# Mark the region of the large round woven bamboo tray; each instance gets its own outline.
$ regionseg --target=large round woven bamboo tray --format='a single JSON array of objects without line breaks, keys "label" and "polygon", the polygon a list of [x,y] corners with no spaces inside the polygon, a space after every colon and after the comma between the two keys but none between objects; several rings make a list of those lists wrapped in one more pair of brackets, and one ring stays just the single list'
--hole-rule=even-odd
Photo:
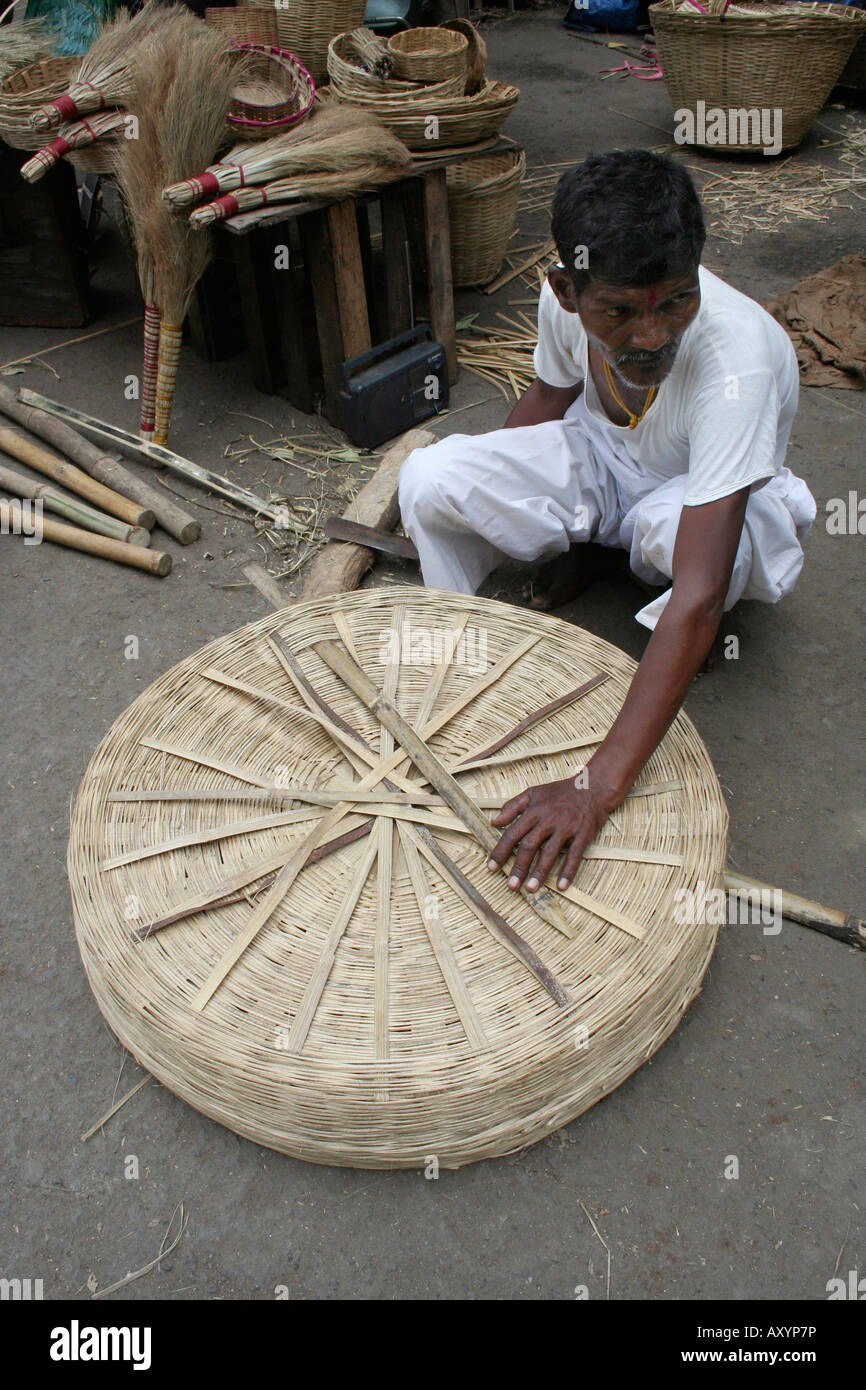
[{"label": "large round woven bamboo tray", "polygon": [[[620,1084],[668,1038],[701,985],[717,932],[682,909],[684,894],[717,888],[725,858],[726,810],[710,760],[690,721],[681,714],[584,861],[572,892],[547,894],[534,906],[486,868],[486,854],[452,814],[408,761],[387,774],[405,797],[358,773],[392,750],[391,738],[312,645],[329,639],[355,657],[487,816],[525,785],[575,774],[609,726],[627,691],[635,664],[617,648],[561,620],[495,602],[398,586],[295,605],[210,643],[168,671],[122,714],[100,744],[84,775],[72,817],[68,867],[77,937],[90,984],[110,1028],[146,1069],[195,1108],[254,1141],[308,1161],[375,1168],[422,1166],[432,1156],[448,1168],[517,1150],[569,1122]],[[530,957],[474,910],[423,839],[427,832],[537,957]],[[284,892],[285,869],[275,887],[262,876],[307,857],[306,839],[315,826],[322,841],[371,821],[372,830],[300,871]],[[297,668],[332,714],[311,713],[288,671]],[[517,722],[568,692],[571,699],[508,738]],[[178,910],[181,919],[148,934],[148,926]],[[337,801],[349,807],[349,817],[335,824]],[[184,916],[204,898],[223,902]],[[334,735],[354,750],[347,761]]]},{"label": "large round woven bamboo tray", "polygon": [[[675,110],[696,110],[699,100],[706,111],[781,110],[781,150],[797,146],[822,108],[866,26],[864,11],[847,6],[811,0],[737,0],[723,15],[679,10],[680,0],[660,0],[648,7],[665,84]],[[705,147],[722,152],[760,152],[760,143],[710,143]]]}]

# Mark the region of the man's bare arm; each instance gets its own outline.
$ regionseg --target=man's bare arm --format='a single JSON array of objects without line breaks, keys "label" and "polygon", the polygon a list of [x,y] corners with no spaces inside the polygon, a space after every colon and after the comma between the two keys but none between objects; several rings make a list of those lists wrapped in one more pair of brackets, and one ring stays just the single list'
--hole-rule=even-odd
[{"label": "man's bare arm", "polygon": [[562,850],[569,846],[557,881],[560,886],[570,885],[585,850],[611,813],[623,800],[679,710],[694,677],[710,649],[720,623],[744,519],[749,490],[745,489],[703,506],[683,508],[673,558],[673,587],[670,599],[652,635],[616,721],[586,768],[588,786],[577,788],[573,778],[530,788],[505,804],[492,824],[507,828],[491,857],[491,867],[502,867],[516,848],[508,886],[516,888],[524,881],[537,855],[527,886],[543,882]]},{"label": "man's bare arm", "polygon": [[569,407],[577,398],[583,388],[582,382],[566,388],[552,387],[537,377],[513,407],[505,424],[505,428],[535,425],[562,418]]}]

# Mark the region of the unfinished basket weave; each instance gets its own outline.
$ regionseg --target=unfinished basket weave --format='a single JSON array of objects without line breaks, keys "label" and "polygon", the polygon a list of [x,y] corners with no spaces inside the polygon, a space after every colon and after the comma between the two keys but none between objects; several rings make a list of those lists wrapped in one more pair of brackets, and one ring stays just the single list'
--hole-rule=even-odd
[{"label": "unfinished basket weave", "polygon": [[26,150],[37,150],[45,144],[46,137],[44,132],[34,129],[30,122],[30,116],[44,104],[62,95],[81,62],[80,57],[48,57],[11,72],[0,84],[0,136],[11,147]]},{"label": "unfinished basket weave", "polygon": [[[698,101],[704,103],[704,110],[743,111],[764,109],[781,111],[781,149],[790,149],[800,142],[837,81],[866,23],[865,12],[838,4],[782,0],[739,0],[723,14],[705,14],[682,6],[681,0],[662,0],[649,9],[665,83],[675,110],[696,110]],[[693,142],[725,153],[761,148],[758,140],[715,143],[698,139]]]},{"label": "unfinished basket weave", "polygon": [[412,82],[435,83],[456,76],[463,77],[464,87],[468,70],[469,44],[466,35],[449,29],[422,27],[399,32],[388,39],[388,47],[394,59],[394,73],[397,78]]},{"label": "unfinished basket weave", "polygon": [[515,149],[478,157],[451,166],[446,170],[453,283],[458,286],[484,284],[493,279],[502,265],[507,245],[515,226],[520,189],[525,172],[525,152]]},{"label": "unfinished basket weave", "polygon": [[[67,863],[78,941],[91,986],[108,1024],[143,1067],[199,1110],[256,1142],[314,1162],[375,1168],[422,1167],[431,1154],[446,1168],[517,1150],[567,1123],[620,1084],[670,1036],[699,988],[715,943],[716,927],[682,909],[689,895],[716,889],[725,860],[726,811],[712,764],[690,721],[680,713],[627,799],[590,849],[569,895],[543,894],[546,916],[486,869],[486,855],[407,761],[380,726],[310,644],[347,635],[361,665],[488,815],[524,785],[573,774],[610,726],[628,689],[635,664],[617,648],[558,619],[493,602],[404,586],[294,605],[205,646],[159,679],[114,723],[89,764],[74,807]],[[306,860],[311,830],[325,841],[354,828],[354,838],[291,877],[284,866]],[[391,783],[409,790],[403,797],[363,772],[388,757]],[[345,724],[328,724],[292,668]],[[471,904],[481,893],[506,921],[502,929]],[[567,693],[569,697],[528,727],[526,714]],[[443,850],[460,872],[441,868]]]}]

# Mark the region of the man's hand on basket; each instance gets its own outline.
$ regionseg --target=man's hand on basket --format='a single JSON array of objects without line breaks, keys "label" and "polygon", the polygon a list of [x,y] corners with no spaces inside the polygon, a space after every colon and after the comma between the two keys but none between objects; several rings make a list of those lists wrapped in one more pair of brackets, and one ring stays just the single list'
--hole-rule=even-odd
[{"label": "man's hand on basket", "polygon": [[568,848],[555,885],[561,889],[571,884],[585,850],[597,835],[614,806],[613,798],[594,789],[584,770],[579,776],[531,787],[506,802],[491,822],[496,828],[507,827],[491,854],[488,867],[502,869],[512,852],[516,851],[508,881],[508,887],[516,891],[524,882],[527,890],[533,892],[543,884],[561,851]]}]

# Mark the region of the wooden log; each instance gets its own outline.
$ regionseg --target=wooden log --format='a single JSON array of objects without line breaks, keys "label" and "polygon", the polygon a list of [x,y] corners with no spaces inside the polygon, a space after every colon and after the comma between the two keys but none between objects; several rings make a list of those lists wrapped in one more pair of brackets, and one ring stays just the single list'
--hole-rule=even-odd
[{"label": "wooden log", "polygon": [[[435,443],[436,436],[429,430],[413,429],[400,436],[386,452],[375,474],[359,492],[344,513],[345,519],[387,531],[393,530],[399,518],[397,490],[400,469],[411,451]],[[362,578],[373,562],[374,552],[367,547],[351,543],[330,543],[313,559],[309,567],[302,595],[302,600],[330,595],[356,589]]]},{"label": "wooden log", "polygon": [[844,912],[824,907],[817,903],[730,870],[726,868],[723,881],[725,890],[731,894],[748,896],[751,902],[757,894],[759,902],[766,904],[768,900],[778,904],[784,917],[857,948],[866,950],[866,921]]},{"label": "wooden log", "polygon": [[83,501],[61,491],[48,483],[42,484],[14,470],[0,466],[0,486],[15,498],[26,498],[42,501],[43,506],[87,530],[132,544],[147,547],[150,543],[150,532],[142,527],[134,527],[92,508]]},{"label": "wooden log", "polygon": [[[169,554],[111,539],[43,516],[40,527],[42,538],[67,547],[82,551],[164,577],[171,571],[172,558]],[[22,534],[24,529],[24,518],[20,504],[13,501],[0,501],[0,531],[4,534]]]},{"label": "wooden log", "polygon": [[134,526],[140,526],[143,512],[140,507],[92,478],[74,465],[40,447],[15,430],[0,425],[0,449],[39,472],[64,485],[100,509]]},{"label": "wooden log", "polygon": [[38,409],[20,402],[10,389],[0,384],[0,412],[55,448],[96,480],[138,503],[142,510],[138,524],[149,529],[157,523],[184,546],[200,538],[201,524],[175,503],[126,468],[114,457],[106,453],[67,424]]}]

